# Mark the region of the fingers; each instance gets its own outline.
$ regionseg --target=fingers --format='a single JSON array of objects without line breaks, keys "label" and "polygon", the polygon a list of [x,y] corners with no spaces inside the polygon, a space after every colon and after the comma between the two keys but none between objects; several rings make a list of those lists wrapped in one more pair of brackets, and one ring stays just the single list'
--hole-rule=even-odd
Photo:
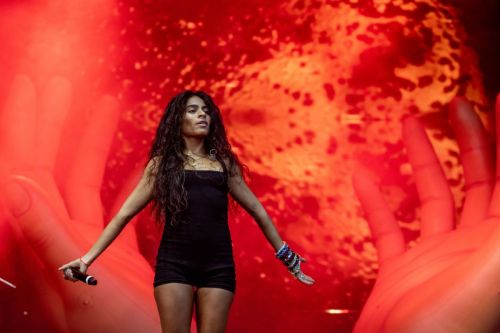
[{"label": "fingers", "polygon": [[473,225],[485,220],[493,188],[494,176],[493,148],[488,139],[487,133],[480,119],[469,102],[463,98],[455,98],[450,105],[450,119],[459,146],[461,162],[464,170],[465,186],[466,195],[459,227]]},{"label": "fingers", "polygon": [[34,163],[37,169],[37,180],[47,193],[50,193],[51,203],[65,219],[69,219],[64,201],[61,195],[60,187],[55,183],[54,167],[60,146],[64,123],[69,111],[71,100],[71,84],[67,79],[60,77],[54,77],[48,81],[41,94],[37,104],[36,127],[36,132],[35,149],[34,153],[36,157]]},{"label": "fingers", "polygon": [[377,250],[378,260],[381,264],[389,258],[402,254],[405,249],[405,244],[402,232],[397,222],[384,199],[378,187],[369,172],[363,167],[359,166],[354,173],[352,181],[355,192],[365,213],[374,243]]},{"label": "fingers", "polygon": [[315,280],[309,276],[305,274],[301,271],[297,274],[297,276],[296,278],[300,281],[306,284],[311,285],[315,283]]},{"label": "fingers", "polygon": [[403,121],[403,138],[408,154],[409,161],[413,170],[416,186],[420,199],[422,212],[421,225],[421,235],[423,239],[430,236],[446,232],[453,229],[454,221],[454,205],[452,195],[446,178],[431,144],[420,122],[414,116],[410,116]]},{"label": "fingers", "polygon": [[3,192],[2,198],[11,213],[13,217],[13,225],[18,227],[36,255],[50,267],[67,260],[68,254],[77,257],[81,250],[77,245],[75,240],[79,240],[79,236],[71,234],[64,226],[59,217],[46,200],[43,190],[39,188],[37,184],[29,179],[21,176],[10,178],[10,183],[4,184],[1,188]]},{"label": "fingers", "polygon": [[[307,284],[312,284],[316,281],[314,279],[309,276],[305,274],[300,270],[297,275],[297,279]],[[299,259],[300,262],[306,262],[306,259],[298,255]],[[298,264],[300,265],[300,263]]]},{"label": "fingers", "polygon": [[84,273],[80,267],[80,266],[77,260],[75,260],[58,268],[59,271],[62,271],[64,279],[69,280],[74,282],[78,280],[74,278],[72,268],[78,269],[80,271]]},{"label": "fingers", "polygon": [[12,165],[17,167],[30,165],[33,160],[35,144],[36,95],[32,81],[27,77],[23,75],[17,75],[14,80],[10,89],[5,106],[1,114],[0,123],[0,148],[4,159]]},{"label": "fingers", "polygon": [[496,99],[495,109],[496,143],[496,168],[495,183],[492,197],[490,202],[488,215],[500,217],[500,92]]},{"label": "fingers", "polygon": [[113,97],[103,97],[97,104],[86,126],[82,140],[76,150],[74,151],[75,157],[69,171],[64,193],[65,200],[71,217],[75,220],[102,227],[103,223],[102,203],[100,197],[100,190],[108,154],[118,120],[118,110],[117,103]]},{"label": "fingers", "polygon": [[72,94],[70,82],[66,78],[55,77],[48,82],[42,94],[41,94],[39,111],[37,117],[37,132],[36,165],[41,169],[53,172],[56,159],[60,144],[61,135],[63,131],[63,126],[69,110]]},{"label": "fingers", "polygon": [[310,282],[311,284],[315,283],[315,280],[311,277],[307,275],[305,275],[305,277],[309,283]]},{"label": "fingers", "polygon": [[72,270],[68,268],[70,267],[65,267],[62,271],[64,279],[74,281],[76,280],[73,276]]},{"label": "fingers", "polygon": [[77,259],[70,262],[59,267],[58,270],[63,270],[70,268],[78,268],[80,271],[80,263],[78,259]]}]

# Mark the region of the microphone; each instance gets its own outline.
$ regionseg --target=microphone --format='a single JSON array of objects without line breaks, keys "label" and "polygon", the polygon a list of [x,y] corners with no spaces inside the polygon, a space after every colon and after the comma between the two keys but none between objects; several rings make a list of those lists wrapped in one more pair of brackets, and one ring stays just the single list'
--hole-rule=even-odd
[{"label": "microphone", "polygon": [[80,270],[74,267],[73,267],[68,268],[72,271],[73,278],[74,278],[85,283],[89,285],[96,285],[97,283],[97,281],[93,276],[82,273]]}]

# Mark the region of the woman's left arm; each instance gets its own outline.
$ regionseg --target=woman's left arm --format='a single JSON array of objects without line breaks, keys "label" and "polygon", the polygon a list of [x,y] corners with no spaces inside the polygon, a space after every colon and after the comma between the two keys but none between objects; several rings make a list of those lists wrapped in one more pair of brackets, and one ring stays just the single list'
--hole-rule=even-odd
[{"label": "woman's left arm", "polygon": [[277,230],[268,214],[263,206],[247,185],[239,169],[238,168],[233,176],[229,176],[228,182],[230,195],[252,216],[267,239],[274,249],[275,252],[278,251],[283,244],[283,242]]},{"label": "woman's left arm", "polygon": [[274,249],[276,257],[287,267],[289,272],[297,279],[301,282],[306,284],[311,285],[315,282],[313,278],[303,273],[300,266],[301,262],[305,262],[306,260],[293,251],[282,239],[263,206],[246,184],[240,169],[236,167],[232,176],[230,175],[228,180],[229,192],[238,203],[255,219],[263,233]]}]

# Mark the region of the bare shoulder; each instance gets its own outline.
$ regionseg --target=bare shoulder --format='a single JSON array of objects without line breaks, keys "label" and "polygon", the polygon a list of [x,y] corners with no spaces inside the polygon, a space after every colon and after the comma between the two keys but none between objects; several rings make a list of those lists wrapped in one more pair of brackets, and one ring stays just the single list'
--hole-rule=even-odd
[{"label": "bare shoulder", "polygon": [[226,157],[227,158],[223,158],[223,161],[227,170],[228,170],[230,176],[234,176],[234,175],[238,174],[238,166],[235,164],[231,165],[231,161],[230,159]]},{"label": "bare shoulder", "polygon": [[228,174],[230,183],[238,184],[245,180],[243,180],[243,172],[240,168],[240,166],[236,162],[231,165],[231,162],[229,158],[225,158],[224,161],[227,171],[228,169]]},{"label": "bare shoulder", "polygon": [[224,164],[227,170],[228,168],[229,170],[230,164],[230,159],[226,157],[224,158],[222,158]]},{"label": "bare shoulder", "polygon": [[155,156],[149,160],[145,169],[145,173],[149,175],[154,175],[156,174],[161,160],[161,156],[159,155],[157,156]]}]

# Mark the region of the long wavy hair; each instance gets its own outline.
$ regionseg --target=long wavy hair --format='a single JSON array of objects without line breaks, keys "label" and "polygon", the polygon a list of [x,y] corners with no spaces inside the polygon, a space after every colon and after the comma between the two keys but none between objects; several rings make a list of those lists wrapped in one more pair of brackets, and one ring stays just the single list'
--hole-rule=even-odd
[{"label": "long wavy hair", "polygon": [[[185,145],[181,129],[188,99],[193,96],[197,96],[205,102],[211,119],[208,134],[204,139],[204,151],[216,150],[216,159],[222,164],[225,181],[239,170],[244,178],[248,171],[248,167],[240,162],[238,158],[232,151],[231,146],[228,141],[220,110],[209,95],[202,91],[195,91],[187,90],[173,97],[167,105],[157,128],[149,154],[148,162],[152,160],[154,172],[148,177],[149,182],[153,181],[153,204],[152,208],[157,222],[161,223],[169,220],[172,227],[182,221],[182,214],[187,206],[187,194],[183,185],[184,181],[184,167],[187,157],[184,153]],[[233,206],[236,204],[231,200]]]}]

